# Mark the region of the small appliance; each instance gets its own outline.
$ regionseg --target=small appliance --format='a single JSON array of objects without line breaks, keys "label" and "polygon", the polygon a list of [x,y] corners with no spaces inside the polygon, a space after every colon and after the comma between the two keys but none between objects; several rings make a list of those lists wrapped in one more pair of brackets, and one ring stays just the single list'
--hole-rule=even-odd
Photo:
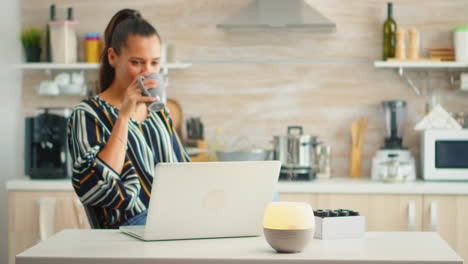
[{"label": "small appliance", "polygon": [[314,149],[317,144],[316,137],[311,135],[303,134],[303,130],[302,126],[288,126],[286,135],[274,136],[273,143],[273,159],[281,161],[280,180],[306,180],[304,181],[315,179],[316,170],[315,161],[315,151]]},{"label": "small appliance", "polygon": [[403,138],[402,138],[406,113],[406,101],[401,100],[382,101],[382,109],[384,114],[386,129],[385,143],[383,147],[378,150],[372,161],[372,165],[371,180],[382,180],[390,182],[409,181],[416,179],[415,164],[414,158],[412,156],[410,150],[403,146]]},{"label": "small appliance", "polygon": [[421,140],[421,166],[423,179],[428,180],[468,180],[468,129],[462,129],[460,130],[425,130],[422,135]]},{"label": "small appliance", "polygon": [[37,110],[33,117],[27,117],[25,121],[25,174],[34,179],[53,179],[71,177],[71,159],[69,153],[67,141],[67,125],[71,110],[67,108],[43,108]]}]

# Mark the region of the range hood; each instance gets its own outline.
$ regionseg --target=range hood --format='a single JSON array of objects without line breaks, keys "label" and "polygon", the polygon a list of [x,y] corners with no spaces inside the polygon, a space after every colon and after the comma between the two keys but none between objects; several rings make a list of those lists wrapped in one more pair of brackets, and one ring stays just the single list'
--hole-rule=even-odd
[{"label": "range hood", "polygon": [[231,29],[284,29],[297,28],[310,29],[316,31],[323,31],[327,32],[336,30],[336,24],[321,14],[303,0],[253,0],[250,4],[240,10],[240,11],[225,22],[217,25],[218,28]]}]

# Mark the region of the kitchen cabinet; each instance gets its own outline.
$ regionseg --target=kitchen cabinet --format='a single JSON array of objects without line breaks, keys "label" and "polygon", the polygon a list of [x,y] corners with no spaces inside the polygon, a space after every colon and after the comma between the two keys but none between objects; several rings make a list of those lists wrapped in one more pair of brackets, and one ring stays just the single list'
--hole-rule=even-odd
[{"label": "kitchen cabinet", "polygon": [[367,212],[367,226],[369,231],[422,231],[422,218],[423,214],[422,209],[423,198],[419,195],[394,195],[368,195],[367,200],[369,208]]},{"label": "kitchen cabinet", "polygon": [[366,216],[366,231],[370,232],[383,231],[434,231],[439,233],[442,238],[464,259],[468,259],[468,216],[468,195],[443,195],[401,194],[352,194],[330,193],[309,194],[305,193],[280,193],[280,201],[293,201],[310,203],[314,209],[337,209],[341,208],[359,211],[361,215]]},{"label": "kitchen cabinet", "polygon": [[[366,217],[366,231],[425,231],[436,230],[461,257],[468,260],[468,224],[465,223],[468,218],[468,182],[431,182],[419,181],[400,184],[388,184],[372,181],[368,179],[333,178],[306,182],[280,182],[277,186],[281,201],[297,201],[310,203],[314,209],[322,208],[327,209],[346,208],[356,210]],[[69,179],[59,180],[34,180],[25,177],[7,181],[6,185],[9,196],[9,214],[10,264],[16,254],[38,242],[38,201],[42,198],[58,197],[57,208],[55,231],[65,228],[86,228],[87,223],[85,213],[78,207],[73,208],[77,200]]]},{"label": "kitchen cabinet", "polygon": [[359,211],[361,215],[366,216],[366,231],[372,232],[381,231],[436,231],[463,259],[468,259],[468,216],[468,195],[443,195],[401,194],[351,194],[329,193],[310,194],[302,193],[280,193],[280,201],[297,201],[310,203],[314,209],[337,209],[341,208]]},{"label": "kitchen cabinet", "polygon": [[421,231],[422,227],[422,197],[418,195],[392,195],[360,194],[309,194],[287,193],[280,193],[280,201],[300,201],[310,203],[314,209],[348,209],[359,212],[362,215],[366,216],[366,231]]},{"label": "kitchen cabinet", "polygon": [[[8,233],[9,241],[9,264],[13,264],[15,255],[37,244],[41,239],[41,230],[43,238],[47,238],[48,235],[58,232],[64,229],[90,229],[89,224],[83,208],[76,195],[73,191],[8,191],[8,221],[9,229]],[[42,206],[44,214],[41,220],[40,210]],[[43,207],[48,205],[52,205],[52,209]]]},{"label": "kitchen cabinet", "polygon": [[468,259],[468,208],[468,195],[425,195],[423,207],[424,212],[423,223],[423,231],[435,231],[439,233],[441,237],[445,239],[450,245],[459,255],[466,260]]},{"label": "kitchen cabinet", "polygon": [[280,201],[302,202],[304,202],[308,203],[312,206],[313,210],[317,210],[318,208],[313,207],[317,205],[317,195],[313,194],[297,193],[280,193],[279,196]]},{"label": "kitchen cabinet", "polygon": [[349,209],[360,212],[360,214],[366,216],[366,231],[421,231],[422,212],[421,208],[422,202],[422,197],[415,195],[387,195],[365,194],[318,194],[317,207],[327,209]]}]

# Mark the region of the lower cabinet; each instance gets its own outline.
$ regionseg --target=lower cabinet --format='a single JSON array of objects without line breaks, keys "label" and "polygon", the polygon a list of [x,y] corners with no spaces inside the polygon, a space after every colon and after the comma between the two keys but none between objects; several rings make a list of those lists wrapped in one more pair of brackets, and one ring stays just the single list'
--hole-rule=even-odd
[{"label": "lower cabinet", "polygon": [[[462,258],[468,260],[468,195],[390,195],[368,194],[318,194],[296,193],[280,193],[280,201],[296,201],[310,203],[313,209],[348,209],[359,211],[361,215],[366,216],[366,231],[434,231],[439,233]],[[10,191],[8,195],[9,239],[9,264],[14,264],[14,256],[33,246],[43,239],[63,229],[83,229],[90,228],[83,208],[76,195],[73,191],[52,191],[48,192],[36,191]]]},{"label": "lower cabinet", "polygon": [[466,262],[468,259],[468,196],[464,195],[425,195],[424,197],[423,212],[423,231],[434,231],[439,233],[450,245]]},{"label": "lower cabinet", "polygon": [[438,232],[457,253],[464,259],[468,259],[468,196],[446,195],[441,196],[431,195],[409,195],[349,194],[310,194],[288,193],[280,193],[280,201],[297,201],[310,203],[313,209],[348,209],[359,211],[361,215],[366,216],[366,231],[433,231]]},{"label": "lower cabinet", "polygon": [[89,228],[89,224],[84,210],[75,193],[71,191],[52,191],[48,192],[36,191],[11,191],[8,193],[9,255],[9,264],[14,264],[15,255],[33,246],[42,240],[47,238],[53,234],[64,229],[82,229]]}]

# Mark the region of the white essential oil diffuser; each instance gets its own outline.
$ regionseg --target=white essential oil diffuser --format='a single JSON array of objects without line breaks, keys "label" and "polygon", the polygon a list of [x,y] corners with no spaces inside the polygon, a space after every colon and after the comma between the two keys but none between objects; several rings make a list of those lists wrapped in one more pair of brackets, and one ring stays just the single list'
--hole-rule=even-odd
[{"label": "white essential oil diffuser", "polygon": [[302,251],[307,245],[314,235],[315,229],[315,221],[312,208],[309,204],[300,202],[270,202],[266,208],[264,216],[263,226],[266,239],[270,246],[280,253],[293,253]]}]

